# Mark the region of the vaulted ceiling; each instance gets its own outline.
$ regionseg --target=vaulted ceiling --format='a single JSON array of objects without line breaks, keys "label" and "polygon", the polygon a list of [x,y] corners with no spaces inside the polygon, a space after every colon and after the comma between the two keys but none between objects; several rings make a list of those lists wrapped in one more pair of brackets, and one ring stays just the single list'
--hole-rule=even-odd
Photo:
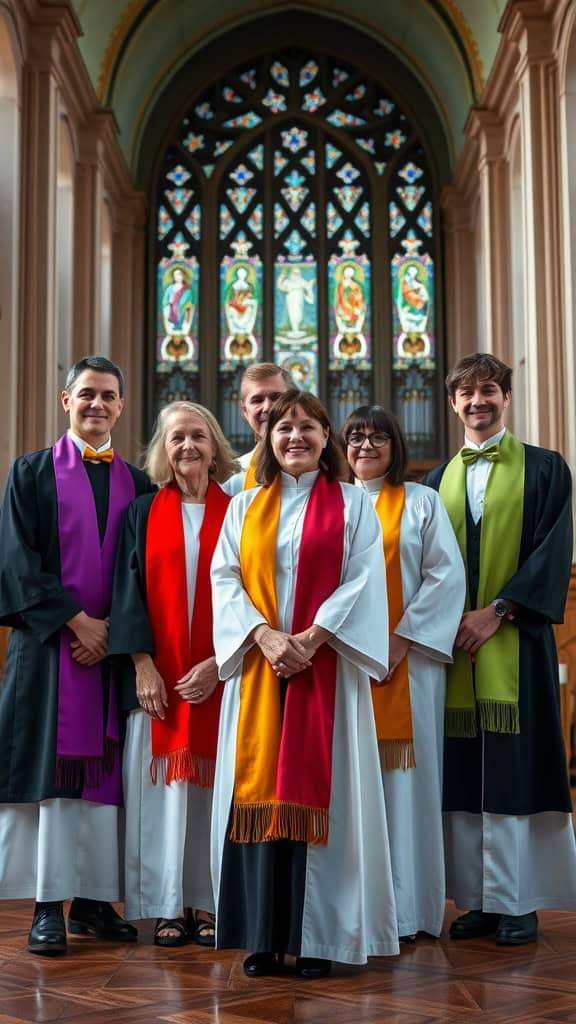
[{"label": "vaulted ceiling", "polygon": [[303,12],[316,13],[361,30],[398,59],[420,84],[432,101],[442,124],[453,162],[462,146],[464,124],[471,105],[477,101],[495,57],[499,41],[498,25],[507,0],[320,0],[206,0],[73,0],[83,32],[79,45],[101,102],[113,109],[120,129],[121,144],[132,169],[138,164],[140,146],[150,114],[176,74],[201,50],[238,26],[246,26],[272,13],[289,12],[296,25]]}]

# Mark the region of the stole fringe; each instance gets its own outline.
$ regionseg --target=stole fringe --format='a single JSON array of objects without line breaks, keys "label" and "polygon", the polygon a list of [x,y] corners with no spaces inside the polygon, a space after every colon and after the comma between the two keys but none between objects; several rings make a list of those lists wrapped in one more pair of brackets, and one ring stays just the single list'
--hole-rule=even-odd
[{"label": "stole fringe", "polygon": [[56,762],[56,788],[64,789],[98,788],[102,783],[105,775],[109,775],[113,773],[118,746],[118,742],[107,738],[103,758],[80,758],[58,755]]},{"label": "stole fringe", "polygon": [[247,843],[263,842],[284,839],[303,842],[314,845],[326,845],[328,841],[328,808],[320,808],[281,802],[254,804],[234,804],[232,812],[232,826],[229,839],[234,842]]},{"label": "stole fringe", "polygon": [[476,712],[475,708],[446,708],[445,719],[445,736],[452,738],[475,738],[478,733]]},{"label": "stole fringe", "polygon": [[212,788],[214,784],[215,768],[215,759],[202,758],[194,754],[187,748],[183,748],[164,755],[156,756],[151,759],[150,770],[152,784],[157,785],[159,771],[163,783],[167,785],[173,782],[187,782],[205,788]]},{"label": "stole fringe", "polygon": [[393,770],[397,769],[408,770],[416,767],[413,740],[384,740],[379,742],[382,765],[385,770]]},{"label": "stole fringe", "polygon": [[518,704],[514,702],[504,702],[491,699],[492,700],[479,700],[478,704],[480,720],[480,726],[483,731],[507,734],[520,734],[519,709]]}]

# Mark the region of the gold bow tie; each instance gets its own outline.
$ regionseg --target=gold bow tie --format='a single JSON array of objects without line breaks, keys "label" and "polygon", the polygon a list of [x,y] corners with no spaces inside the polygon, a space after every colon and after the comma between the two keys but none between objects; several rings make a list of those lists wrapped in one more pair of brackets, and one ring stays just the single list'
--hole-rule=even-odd
[{"label": "gold bow tie", "polygon": [[111,463],[114,457],[114,451],[111,447],[102,451],[97,451],[87,445],[83,451],[82,458],[84,461],[88,460],[90,461]]},{"label": "gold bow tie", "polygon": [[480,458],[484,458],[491,462],[495,462],[501,459],[499,443],[493,443],[482,449],[474,449],[466,447],[461,449],[460,454],[463,461],[466,466],[474,463]]}]

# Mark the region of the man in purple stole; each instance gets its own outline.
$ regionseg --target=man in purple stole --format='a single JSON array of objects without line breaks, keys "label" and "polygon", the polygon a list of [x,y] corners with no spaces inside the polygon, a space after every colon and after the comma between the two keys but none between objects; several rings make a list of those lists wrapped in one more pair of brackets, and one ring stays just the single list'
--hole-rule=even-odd
[{"label": "man in purple stole", "polygon": [[123,409],[124,379],[120,369],[104,357],[90,356],[71,367],[61,399],[69,420],[69,430],[50,448],[17,458],[9,474],[0,519],[0,624],[12,627],[0,700],[0,899],[34,898],[36,902],[28,944],[30,952],[54,956],[67,950],[62,900],[72,898],[68,919],[68,931],[118,941],[134,941],[138,934],[110,905],[119,898],[118,809],[121,802],[120,737],[115,679],[106,662],[109,612],[117,536],[125,509],[135,496],[152,489],[144,473],[125,463],[111,448],[110,434]]}]

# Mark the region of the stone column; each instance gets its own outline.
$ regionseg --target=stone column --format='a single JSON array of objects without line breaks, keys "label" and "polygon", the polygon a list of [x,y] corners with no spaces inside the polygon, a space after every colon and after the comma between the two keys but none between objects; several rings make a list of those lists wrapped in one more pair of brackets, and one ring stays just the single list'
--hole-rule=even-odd
[{"label": "stone column", "polygon": [[515,71],[519,90],[524,188],[525,312],[527,373],[528,441],[565,451],[566,375],[563,339],[561,241],[561,201],[559,121],[557,68],[551,22],[531,5],[517,1],[509,6],[501,26],[504,36],[517,46],[519,56]]}]

